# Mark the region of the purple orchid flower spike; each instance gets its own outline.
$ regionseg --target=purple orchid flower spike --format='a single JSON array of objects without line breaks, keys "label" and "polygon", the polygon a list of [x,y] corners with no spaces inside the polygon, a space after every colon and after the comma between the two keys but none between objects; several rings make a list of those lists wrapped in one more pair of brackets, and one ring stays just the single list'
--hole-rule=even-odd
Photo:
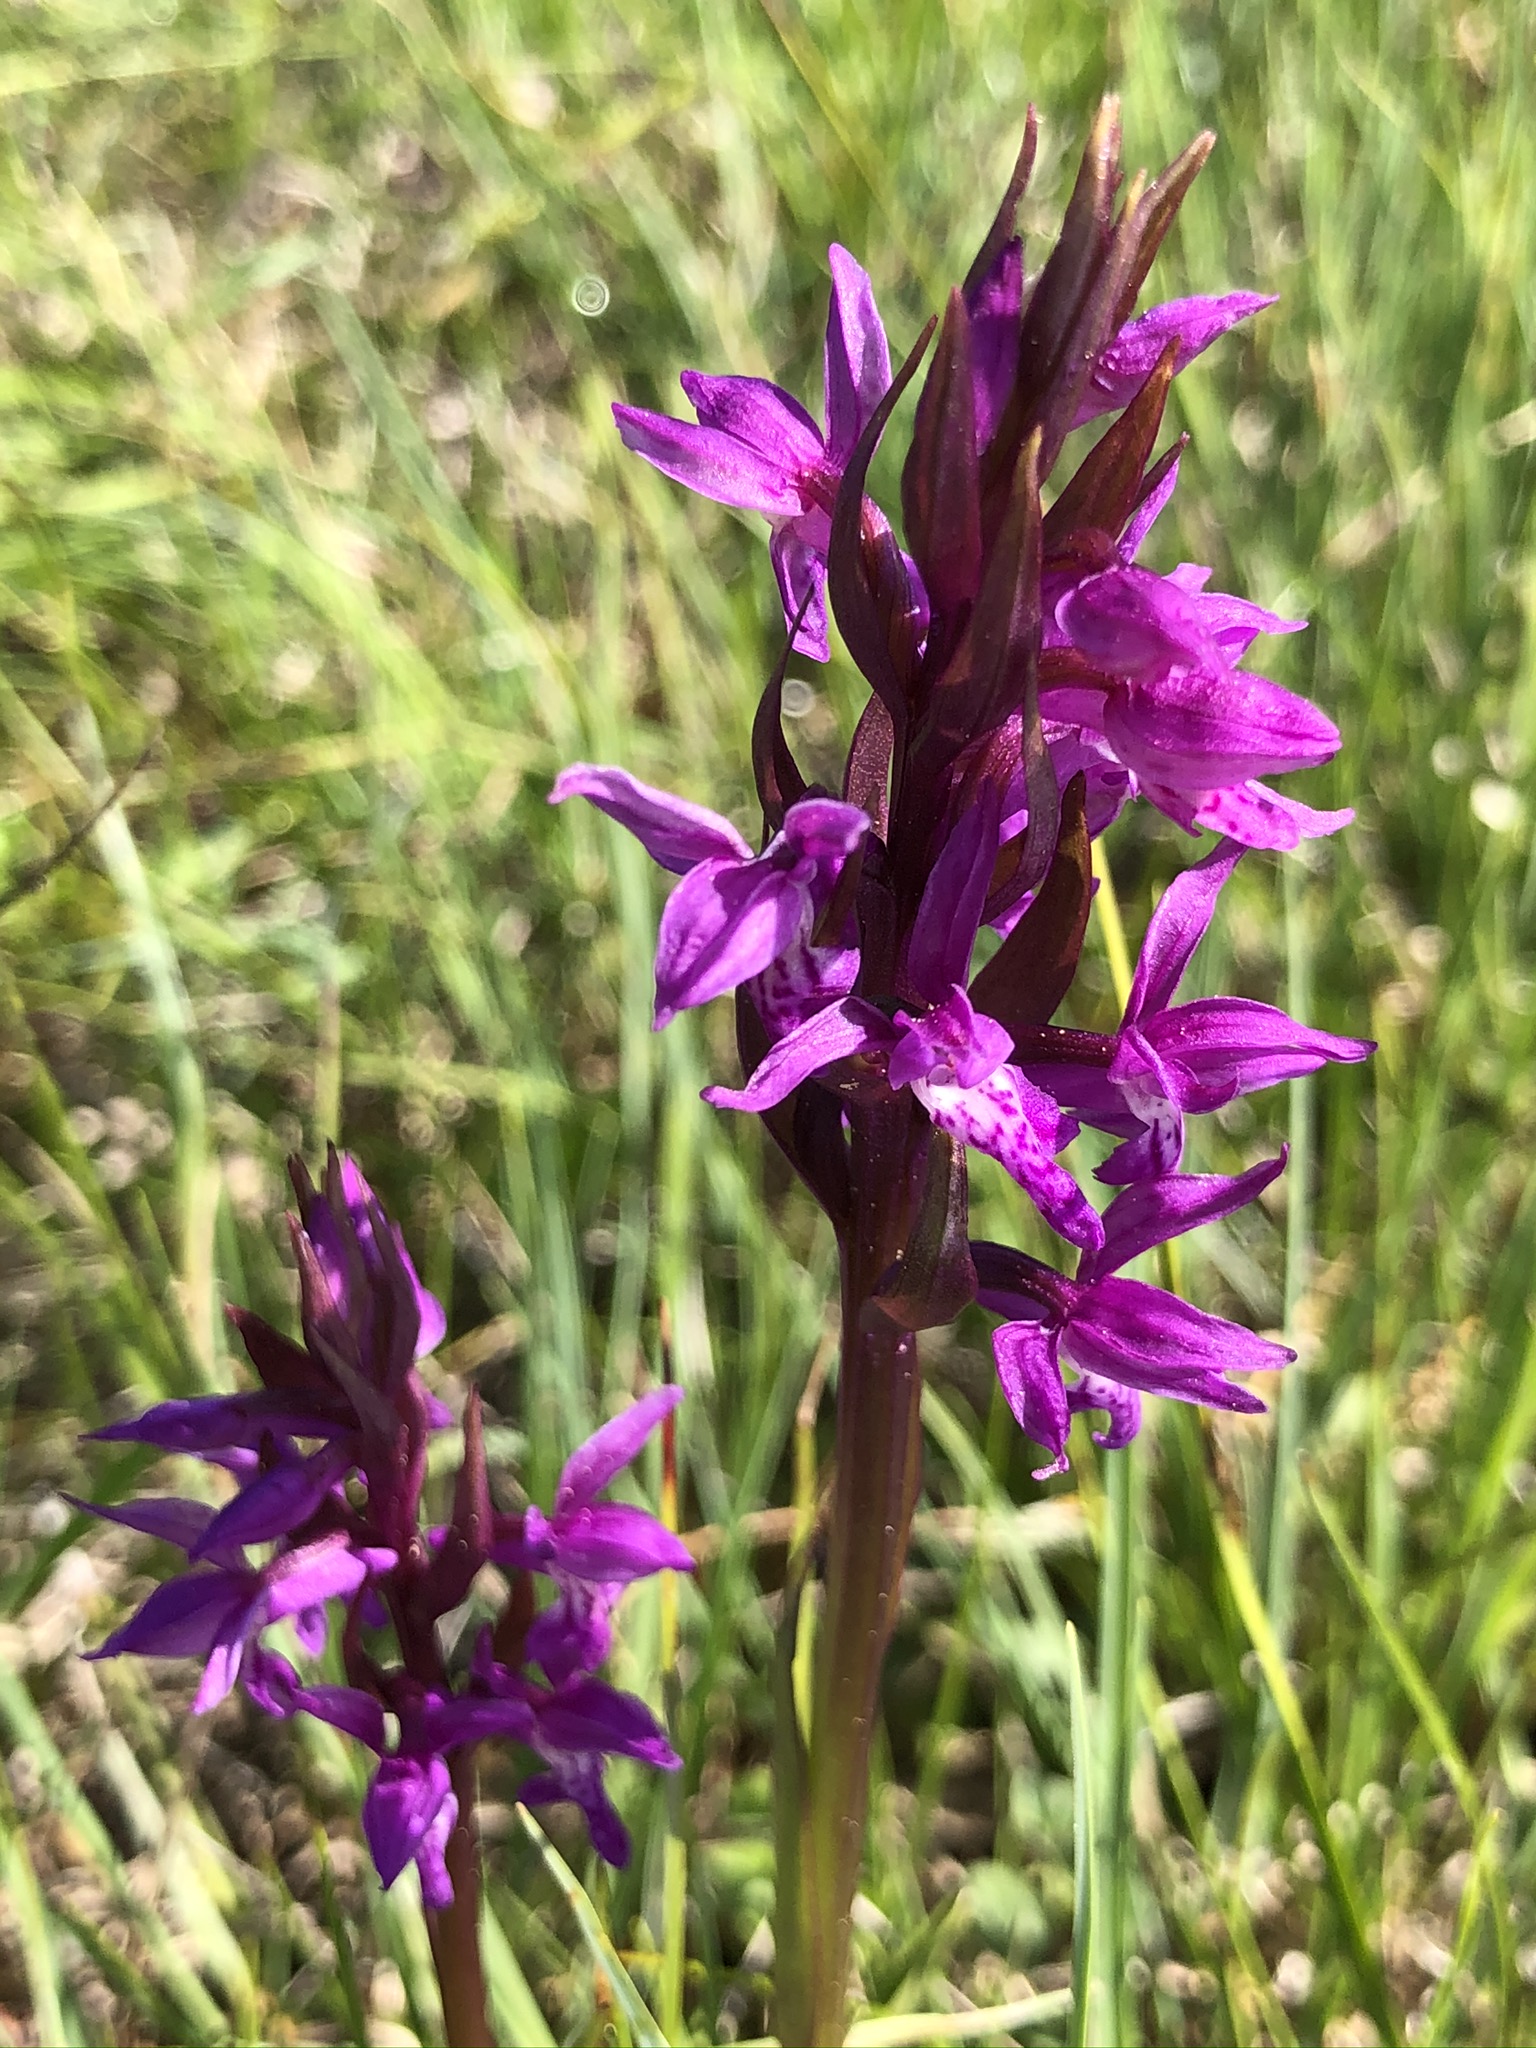
[{"label": "purple orchid flower spike", "polygon": [[641,783],[623,770],[576,764],[556,778],[551,803],[581,795],[631,831],[662,866],[683,876],[663,911],[657,944],[655,1028],[662,1029],[678,1012],[765,977],[767,1006],[797,1022],[806,1004],[850,989],[857,970],[857,951],[845,946],[814,946],[810,940],[846,865],[858,852],[870,828],[869,816],[859,806],[810,795],[789,806],[781,829],[756,856],[726,818]]},{"label": "purple orchid flower spike", "polygon": [[564,1467],[550,1516],[531,1506],[520,1516],[501,1517],[490,1557],[505,1570],[534,1570],[554,1579],[558,1598],[531,1623],[524,1646],[527,1657],[540,1664],[556,1687],[604,1662],[612,1645],[611,1613],[624,1589],[635,1580],[661,1570],[692,1571],[694,1559],[679,1538],[641,1508],[597,1500],[597,1495],[632,1461],[657,1426],[682,1400],[682,1388],[667,1385],[651,1392],[604,1425],[573,1454]]},{"label": "purple orchid flower spike", "polygon": [[1061,1236],[1083,1248],[1101,1242],[1099,1217],[1054,1155],[1075,1135],[1076,1125],[1062,1116],[1053,1100],[1010,1061],[1014,1041],[1003,1025],[975,1010],[964,986],[999,843],[999,807],[990,788],[957,822],[929,877],[908,950],[905,975],[912,1002],[890,1017],[866,1000],[851,996],[828,1004],[775,1043],[743,1088],[706,1087],[703,1097],[715,1106],[760,1112],[773,1108],[804,1082],[834,1069],[847,1069],[853,1083],[879,1076],[892,1091],[910,1089],[937,1129],[999,1161]]},{"label": "purple orchid flower spike", "polygon": [[763,513],[773,524],[770,552],[789,628],[805,610],[794,643],[797,650],[821,661],[828,658],[825,582],[831,518],[839,483],[859,436],[891,382],[890,354],[868,277],[848,251],[834,243],[829,251],[832,285],[824,352],[825,432],[789,393],[763,379],[682,372],[681,383],[697,415],[697,425],[618,403],[612,409],[624,444],[667,475],[717,502]]},{"label": "purple orchid flower spike", "polygon": [[1174,1006],[1172,999],[1214,912],[1218,896],[1245,849],[1225,841],[1170,883],[1149,922],[1127,1004],[1107,1067],[1070,1062],[1029,1062],[1030,1077],[1083,1120],[1125,1139],[1096,1173],[1106,1183],[1156,1182],[1175,1171],[1183,1154],[1185,1115],[1209,1112],[1244,1094],[1313,1072],[1329,1061],[1358,1062],[1374,1049],[1372,1042],[1342,1037],[1299,1024],[1276,1008],[1249,999],[1217,997]]},{"label": "purple orchid flower spike", "polygon": [[[1276,1371],[1294,1359],[1295,1353],[1147,1283],[1117,1277],[1119,1268],[1141,1253],[1203,1223],[1218,1220],[1255,1198],[1284,1169],[1286,1152],[1237,1176],[1177,1176],[1127,1189],[1105,1212],[1103,1249],[1086,1257],[1077,1280],[1070,1280],[1026,1254],[990,1243],[971,1244],[981,1305],[1007,1318],[992,1334],[1000,1384],[1022,1429],[1051,1453],[1052,1462],[1034,1474],[1040,1480],[1067,1469],[1066,1439],[1072,1413],[1103,1410],[1109,1426],[1094,1438],[1105,1449],[1123,1448],[1139,1430],[1143,1392],[1243,1413],[1264,1412],[1263,1400],[1227,1379],[1228,1372]],[[1070,1385],[1063,1376],[1064,1363],[1078,1375]]]},{"label": "purple orchid flower spike", "polygon": [[1176,344],[1175,375],[1236,324],[1277,302],[1274,297],[1238,291],[1222,296],[1198,296],[1157,305],[1125,324],[1101,353],[1074,423],[1078,426],[1130,403],[1155,368],[1170,342]]}]

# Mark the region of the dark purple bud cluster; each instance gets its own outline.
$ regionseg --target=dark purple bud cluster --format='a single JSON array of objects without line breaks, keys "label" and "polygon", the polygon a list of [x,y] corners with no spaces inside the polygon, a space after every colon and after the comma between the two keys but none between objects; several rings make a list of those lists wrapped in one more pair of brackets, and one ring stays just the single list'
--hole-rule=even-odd
[{"label": "dark purple bud cluster", "polygon": [[[656,1023],[734,988],[745,1086],[705,1091],[715,1104],[759,1112],[848,1245],[863,1232],[896,1251],[872,1307],[906,1330],[948,1320],[972,1297],[1007,1318],[995,1335],[999,1374],[1019,1422],[1062,1463],[1070,1413],[1105,1410],[1111,1446],[1135,1434],[1142,1390],[1239,1409],[1262,1405],[1226,1372],[1283,1365],[1291,1354],[1115,1271],[1135,1254],[1253,1198],[1284,1160],[1232,1179],[1180,1175],[1185,1116],[1370,1049],[1240,999],[1172,1000],[1223,884],[1246,848],[1290,849],[1351,817],[1312,809],[1260,779],[1331,758],[1340,735],[1322,711],[1242,665],[1255,639],[1300,625],[1206,587],[1209,571],[1187,564],[1158,575],[1136,557],[1176,485],[1182,442],[1156,447],[1172,377],[1221,334],[1271,302],[1247,292],[1132,309],[1158,249],[1214,138],[1202,136],[1155,181],[1123,184],[1117,106],[1106,100],[1090,138],[1057,242],[1031,276],[1015,223],[1036,148],[1033,115],[1007,195],[967,277],[894,375],[868,277],[845,249],[832,248],[823,430],[790,395],[758,378],[683,376],[698,424],[615,406],[623,441],[665,473],[710,497],[765,513],[792,649],[827,657],[826,601],[870,690],[837,793],[807,785],[782,729],[783,663],[759,703],[752,748],[764,843],[755,855],[725,819],[607,767],[574,765],[557,780],[552,800],[582,795],[632,831],[679,883],[665,908],[658,949]],[[1089,844],[1138,796],[1185,829],[1223,834],[1214,851],[1172,884],[1153,917],[1120,1030],[1088,1033],[1052,1022],[1076,976],[1093,889]],[[1076,1277],[967,1236],[966,1147],[995,1157],[1080,1261]],[[876,445],[939,326],[901,477],[902,544],[864,486]],[[1059,1158],[1083,1122],[1122,1140],[1097,1177],[1124,1190],[1101,1216]],[[1070,474],[1056,474],[1072,429],[1116,415]],[[979,972],[971,962],[983,926],[1000,938]]]},{"label": "dark purple bud cluster", "polygon": [[[528,1803],[573,1799],[584,1811],[595,1848],[615,1865],[628,1861],[628,1836],[603,1787],[604,1759],[619,1754],[668,1770],[680,1761],[644,1704],[593,1676],[611,1648],[610,1612],[626,1584],[658,1570],[691,1570],[691,1556],[677,1537],[644,1511],[597,1498],[682,1397],[675,1386],[648,1393],[583,1444],[565,1466],[552,1514],[493,1512],[477,1390],[464,1409],[464,1453],[446,1526],[421,1520],[429,1436],[453,1418],[425,1386],[416,1364],[443,1339],[446,1321],[355,1163],[332,1150],[320,1189],[294,1161],[298,1213],[290,1219],[301,1290],[302,1346],[242,1309],[230,1311],[261,1384],[255,1392],[172,1401],[92,1434],[191,1455],[232,1472],[239,1486],[223,1507],[168,1496],[84,1509],[182,1548],[190,1568],[165,1582],[95,1653],[199,1657],[206,1663],[192,1711],[207,1712],[240,1684],[261,1709],[281,1717],[304,1711],[352,1735],[380,1759],[363,1807],[364,1830],[385,1885],[414,1860],[428,1906],[444,1909],[454,1898],[444,1854],[459,1813],[450,1770],[456,1756],[485,1738],[520,1744],[533,1765],[519,1795]],[[510,1576],[510,1594],[500,1620],[480,1628],[465,1669],[451,1670],[437,1627],[489,1563]],[[325,1650],[336,1614],[345,1685],[306,1683],[286,1656],[262,1640],[272,1624],[290,1620],[299,1647],[313,1658]],[[550,1581],[555,1598],[536,1611],[534,1577]],[[269,1546],[264,1562],[248,1560],[250,1546]]]}]

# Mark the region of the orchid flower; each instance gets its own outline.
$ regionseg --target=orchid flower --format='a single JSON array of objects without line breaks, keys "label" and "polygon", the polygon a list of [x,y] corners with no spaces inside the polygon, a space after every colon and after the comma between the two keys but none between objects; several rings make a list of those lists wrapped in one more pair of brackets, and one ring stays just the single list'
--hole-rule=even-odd
[{"label": "orchid flower", "polygon": [[772,521],[771,558],[789,628],[800,618],[795,648],[817,660],[828,659],[825,580],[832,511],[843,472],[861,432],[891,382],[889,351],[868,276],[846,249],[834,243],[828,253],[833,283],[824,347],[824,430],[789,393],[764,379],[683,371],[680,382],[697,415],[697,425],[618,403],[612,409],[623,442],[666,475],[718,502],[762,513]]}]

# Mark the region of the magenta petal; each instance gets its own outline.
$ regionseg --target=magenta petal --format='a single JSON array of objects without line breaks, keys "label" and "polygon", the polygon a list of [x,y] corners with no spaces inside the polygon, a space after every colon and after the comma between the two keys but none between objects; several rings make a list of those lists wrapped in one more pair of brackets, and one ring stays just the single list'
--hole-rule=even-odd
[{"label": "magenta petal", "polygon": [[126,1654],[179,1657],[207,1655],[232,1618],[246,1614],[258,1592],[257,1574],[211,1570],[196,1571],[174,1577],[156,1588],[139,1609],[90,1655],[95,1658]]},{"label": "magenta petal", "polygon": [[346,1443],[327,1446],[310,1457],[282,1463],[249,1482],[213,1519],[192,1555],[209,1556],[217,1549],[271,1541],[289,1535],[310,1518],[355,1461],[353,1447]]},{"label": "magenta petal", "polygon": [[368,1574],[368,1566],[351,1549],[345,1536],[335,1535],[284,1553],[264,1568],[263,1576],[267,1586],[267,1615],[272,1621],[294,1615],[334,1597],[348,1597],[360,1587]]},{"label": "magenta petal", "polygon": [[581,1678],[538,1700],[538,1743],[541,1751],[599,1751],[629,1757],[659,1769],[676,1770],[682,1762],[644,1702],[595,1678]]},{"label": "magenta petal", "polygon": [[189,1551],[197,1545],[215,1514],[215,1509],[207,1503],[172,1497],[143,1497],[118,1505],[95,1504],[65,1493],[61,1497],[78,1510],[117,1523]]},{"label": "magenta petal", "polygon": [[560,1599],[537,1615],[525,1638],[525,1660],[540,1665],[554,1686],[562,1687],[575,1677],[595,1670],[605,1662],[612,1648],[611,1614],[619,1588],[573,1581],[568,1583]]},{"label": "magenta petal", "polygon": [[993,1346],[1000,1385],[1017,1422],[1025,1434],[1052,1454],[1052,1462],[1034,1473],[1036,1479],[1045,1479],[1067,1469],[1065,1449],[1070,1423],[1067,1395],[1057,1360],[1059,1337],[1057,1331],[1035,1322],[1002,1323],[993,1333]]},{"label": "magenta petal", "polygon": [[203,1676],[190,1708],[194,1715],[206,1714],[219,1705],[232,1691],[238,1679],[250,1640],[259,1621],[259,1612],[255,1609],[249,1614],[232,1614],[226,1619],[209,1653]]},{"label": "magenta petal", "polygon": [[665,1416],[675,1411],[683,1399],[683,1389],[672,1384],[652,1390],[602,1426],[569,1457],[562,1471],[555,1502],[555,1514],[561,1517],[573,1509],[588,1506],[605,1486],[632,1461]]},{"label": "magenta petal", "polygon": [[979,453],[990,442],[1016,377],[1024,284],[1023,243],[1018,237],[1005,243],[987,273],[967,296],[971,333],[976,446]]},{"label": "magenta petal", "polygon": [[1193,954],[1210,923],[1219,893],[1235,868],[1244,848],[1224,842],[1194,866],[1179,874],[1165,890],[1149,920],[1125,1012],[1126,1022],[1139,1022],[1149,1014],[1167,1008]]},{"label": "magenta petal", "polygon": [[1295,1353],[1222,1318],[1198,1310],[1165,1291],[1142,1282],[1112,1276],[1094,1283],[1071,1317],[1064,1342],[1068,1357],[1084,1371],[1099,1373],[1145,1390],[1258,1413],[1263,1405],[1243,1389],[1226,1386],[1219,1377],[1227,1371],[1275,1371],[1294,1359]]},{"label": "magenta petal", "polygon": [[1171,498],[1178,481],[1180,462],[1177,457],[1170,465],[1166,474],[1132,515],[1120,537],[1119,548],[1123,559],[1128,563],[1134,559],[1150,530]]},{"label": "magenta petal", "polygon": [[1082,1248],[1093,1249],[1102,1244],[1104,1232],[1097,1213],[1054,1153],[1066,1140],[1060,1108],[1016,1068],[1005,1064],[978,1086],[966,1088],[917,1083],[913,1091],[941,1131],[999,1161],[1059,1235]]},{"label": "magenta petal", "polygon": [[529,1806],[568,1800],[579,1805],[584,1815],[593,1847],[613,1868],[626,1868],[632,1854],[629,1835],[603,1787],[601,1765],[594,1759],[573,1757],[559,1759],[559,1768],[530,1776],[520,1788],[519,1798]]},{"label": "magenta petal", "polygon": [[364,1831],[382,1884],[387,1890],[414,1856],[452,1794],[448,1766],[441,1757],[415,1758],[396,1757],[383,1759],[365,1796],[362,1814]]},{"label": "magenta petal", "polygon": [[892,382],[888,343],[875,303],[871,280],[847,249],[835,243],[828,249],[832,283],[824,350],[824,378],[828,456],[838,468],[845,466],[859,437]]},{"label": "magenta petal", "polygon": [[907,976],[914,993],[925,1003],[940,1003],[950,988],[969,981],[971,956],[998,851],[999,837],[999,805],[995,790],[987,783],[976,800],[963,811],[930,870],[914,925],[907,961]]},{"label": "magenta petal", "polygon": [[888,1079],[893,1089],[925,1083],[964,1090],[978,1087],[1010,1058],[1012,1039],[1006,1028],[984,1013],[977,1013],[964,989],[954,985],[945,1001],[918,1017],[898,1012],[896,1038],[889,1056]]},{"label": "magenta petal", "polygon": [[791,394],[767,380],[745,376],[715,376],[689,370],[682,372],[679,380],[703,427],[723,432],[791,474],[815,467],[824,456],[823,436],[808,412]]},{"label": "magenta petal", "polygon": [[623,443],[672,479],[717,502],[774,516],[791,516],[802,510],[802,495],[795,480],[800,464],[759,450],[719,429],[688,423],[617,403],[612,409]]},{"label": "magenta petal", "polygon": [[1170,341],[1176,342],[1175,372],[1179,372],[1235,324],[1276,302],[1272,296],[1236,292],[1219,296],[1198,296],[1156,305],[1123,327],[1101,354],[1074,423],[1079,426],[1103,413],[1128,404],[1157,364]]},{"label": "magenta petal", "polygon": [[751,849],[734,827],[719,814],[644,783],[623,769],[578,763],[564,769],[555,781],[549,801],[555,804],[576,796],[583,797],[632,833],[663,869],[682,875],[699,862],[714,859],[751,860]]},{"label": "magenta petal", "polygon": [[417,1846],[415,1855],[424,1905],[431,1910],[442,1911],[454,1904],[454,1889],[446,1864],[446,1847],[458,1817],[458,1800],[450,1790]]},{"label": "magenta petal", "polygon": [[1184,1107],[1201,1113],[1221,1106],[1236,1095],[1250,1093],[1315,1071],[1326,1062],[1355,1063],[1369,1056],[1375,1045],[1303,1026],[1278,1009],[1248,999],[1219,997],[1196,1000],[1146,1020],[1145,1036],[1174,1075]]},{"label": "magenta petal", "polygon": [[787,629],[800,620],[793,644],[795,651],[820,662],[830,659],[825,588],[827,574],[825,547],[807,536],[808,520],[789,520],[776,525],[770,539],[770,559],[780,594]]},{"label": "magenta petal", "polygon": [[1177,822],[1186,823],[1186,829],[1218,831],[1252,848],[1289,851],[1306,839],[1328,836],[1354,821],[1354,809],[1318,810],[1253,780],[1231,787],[1198,792],[1184,819],[1163,791],[1146,786],[1143,793]]},{"label": "magenta petal", "polygon": [[1108,1417],[1108,1428],[1092,1432],[1095,1443],[1105,1450],[1119,1450],[1129,1444],[1139,1432],[1142,1418],[1141,1396],[1134,1390],[1093,1374],[1084,1374],[1067,1392],[1067,1405],[1072,1414],[1102,1409]]},{"label": "magenta petal", "polygon": [[313,1437],[335,1436],[348,1426],[336,1417],[293,1393],[261,1389],[242,1394],[202,1396],[161,1402],[133,1419],[104,1426],[87,1434],[87,1441],[136,1442],[196,1455],[228,1448],[256,1445],[264,1432]]},{"label": "magenta petal", "polygon": [[681,880],[666,903],[658,930],[654,1027],[662,1030],[680,1010],[700,1005],[760,974],[808,930],[813,904],[806,884],[765,857],[744,864],[738,860],[701,862]]},{"label": "magenta petal", "polygon": [[1154,1247],[1209,1222],[1220,1220],[1255,1199],[1284,1170],[1289,1150],[1284,1147],[1276,1158],[1262,1161],[1241,1175],[1178,1175],[1135,1183],[1118,1195],[1103,1215],[1105,1242],[1102,1252],[1079,1277],[1109,1274]]},{"label": "magenta petal", "polygon": [[1141,779],[1205,791],[1265,774],[1318,764],[1333,756],[1341,742],[1337,728],[1326,715],[1300,697],[1265,678],[1223,668],[1208,672],[1176,670],[1134,681],[1105,703],[1104,730],[1120,757]]},{"label": "magenta petal", "polygon": [[1093,664],[1113,674],[1135,677],[1156,673],[1171,665],[1219,672],[1226,667],[1205,624],[1199,598],[1171,578],[1129,565],[1103,571],[1074,584],[1056,604],[1055,619],[1074,645]]},{"label": "magenta petal", "polygon": [[600,1503],[571,1510],[559,1519],[555,1565],[558,1570],[578,1578],[620,1585],[663,1569],[688,1572],[694,1567],[691,1555],[679,1538],[643,1509],[622,1504]]},{"label": "magenta petal", "polygon": [[704,1099],[715,1106],[756,1112],[775,1106],[807,1079],[842,1060],[867,1051],[889,1049],[897,1032],[877,1008],[853,996],[831,1005],[788,1034],[769,1051],[743,1089],[730,1089],[715,1085],[702,1090]]}]

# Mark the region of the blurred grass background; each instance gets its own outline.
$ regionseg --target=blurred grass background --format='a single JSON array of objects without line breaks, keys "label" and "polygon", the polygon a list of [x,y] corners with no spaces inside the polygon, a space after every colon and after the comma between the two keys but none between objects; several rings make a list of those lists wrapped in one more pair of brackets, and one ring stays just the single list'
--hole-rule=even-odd
[{"label": "blurred grass background", "polygon": [[[1074,1478],[1046,1489],[996,1398],[981,1317],[933,1344],[927,1487],[891,1666],[862,1924],[867,2041],[1536,2041],[1536,1450],[1532,1037],[1536,1027],[1536,559],[1532,552],[1536,21],[1526,5],[1324,0],[702,0],[698,7],[477,0],[27,0],[0,27],[0,888],[0,1745],[0,2039],[42,2042],[440,2040],[418,1904],[378,1892],[357,1841],[358,1761],[324,1730],[226,1709],[193,1723],[177,1667],[79,1664],[72,1651],[169,1566],[150,1544],[72,1519],[57,1489],[127,1490],[143,1461],[81,1460],[75,1432],[121,1406],[234,1383],[221,1302],[289,1316],[281,1159],[337,1135],[362,1158],[451,1313],[438,1384],[485,1388],[502,1465],[545,1498],[567,1449],[658,1364],[659,1302],[686,1385],[681,1510],[708,1561],[680,1595],[679,1788],[616,1774],[640,1853],[611,1879],[549,1818],[598,1915],[511,1811],[515,1784],[487,1757],[490,1964],[507,2041],[735,2040],[767,2024],[769,1657],[786,1534],[823,1450],[831,1243],[750,1122],[706,1111],[697,1088],[733,1066],[726,1005],[651,1038],[649,963],[660,878],[603,820],[543,802],[565,760],[609,758],[746,819],[748,723],[780,629],[761,531],[620,457],[609,401],[676,407],[679,367],[769,373],[815,402],[830,239],[869,266],[898,354],[971,258],[1035,99],[1046,129],[1025,225],[1047,233],[1097,94],[1122,89],[1131,163],[1160,161],[1206,124],[1222,139],[1153,278],[1154,294],[1253,287],[1281,304],[1179,379],[1172,419],[1195,436],[1161,566],[1185,556],[1313,629],[1263,651],[1342,725],[1345,751],[1304,793],[1360,807],[1356,828],[1284,864],[1256,856],[1231,888],[1195,976],[1380,1039],[1376,1061],[1213,1119],[1197,1165],[1242,1165],[1290,1131],[1299,1155],[1276,1200],[1185,1246],[1180,1282],[1202,1304],[1291,1335],[1303,1358],[1263,1424],[1164,1409],[1117,1471],[1076,1438]],[[1132,820],[1110,848],[1130,939],[1187,850],[1162,820]],[[830,763],[860,694],[842,657],[788,692],[806,764]],[[660,1702],[666,1616],[643,1588],[627,1604],[616,1676]],[[1112,963],[1096,927],[1076,1021],[1113,1020]],[[123,776],[123,798],[30,894],[43,862]],[[1022,1227],[1006,1185],[977,1176],[990,1235]],[[1079,2006],[1071,2019],[1075,1727],[1078,1758]]]}]

